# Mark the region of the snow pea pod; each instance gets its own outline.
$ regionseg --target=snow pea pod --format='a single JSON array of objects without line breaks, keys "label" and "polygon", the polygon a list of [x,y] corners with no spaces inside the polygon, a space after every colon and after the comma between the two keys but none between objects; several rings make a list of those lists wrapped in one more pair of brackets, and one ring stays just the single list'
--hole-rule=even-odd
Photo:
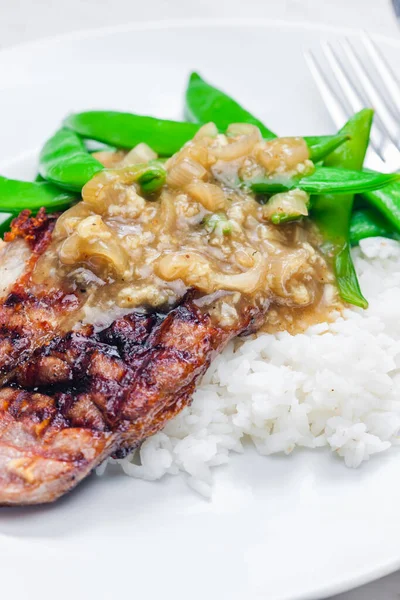
[{"label": "snow pea pod", "polygon": [[364,208],[354,211],[351,216],[350,229],[350,242],[353,247],[359,244],[360,240],[367,238],[380,236],[400,240],[400,234],[383,215],[373,208]]},{"label": "snow pea pod", "polygon": [[92,178],[95,174],[104,169],[103,165],[90,154],[77,134],[67,128],[62,128],[55,133],[45,144],[40,154],[39,161],[39,173],[45,179],[59,186],[68,190],[80,192],[84,184]]},{"label": "snow pea pod", "polygon": [[[64,126],[82,137],[105,143],[120,148],[130,149],[139,143],[145,142],[156,152],[162,156],[170,156],[179,150],[184,144],[192,139],[202,125],[200,124],[188,123],[157,119],[156,118],[112,111],[89,111],[71,115],[64,120]],[[304,138],[310,150],[310,158],[316,163],[349,138],[345,133],[332,136],[313,136]],[[240,122],[241,115],[236,115],[235,122]]]},{"label": "snow pea pod", "polygon": [[[84,185],[98,173],[105,170],[103,165],[93,157],[85,147],[79,136],[69,129],[60,129],[45,145],[40,155],[40,174],[49,181],[72,191],[81,191]],[[149,194],[160,188],[165,183],[165,170],[161,163],[158,159],[146,165],[140,165],[140,176],[137,181],[140,185],[143,192]]]},{"label": "snow pea pod", "polygon": [[229,124],[234,123],[247,123],[256,125],[260,130],[262,137],[266,139],[272,139],[278,137],[260,121],[245,109],[232,98],[213,86],[204,81],[199,74],[192,72],[189,79],[186,91],[186,97],[185,112],[188,119],[193,122],[200,123],[214,122],[220,131],[225,131]]},{"label": "snow pea pod", "polygon": [[[264,139],[272,139],[278,137],[268,127],[228,95],[206,82],[199,74],[192,72],[189,78],[186,92],[185,114],[189,120],[196,123],[214,122],[220,131],[225,131],[230,123],[247,123],[255,125],[260,129],[261,134]],[[310,150],[310,159],[314,162],[318,162],[347,140],[349,136],[344,133],[331,136],[305,136],[304,138]]]},{"label": "snow pea pod", "polygon": [[367,192],[362,195],[362,198],[366,200],[368,204],[372,205],[383,214],[396,230],[400,232],[400,183],[392,183],[392,184],[379,190]]},{"label": "snow pea pod", "polygon": [[346,142],[351,137],[347,134],[339,134],[329,136],[305,136],[304,139],[309,149],[310,155],[310,159],[315,163],[319,162],[334,151],[337,148]]},{"label": "snow pea pod", "polygon": [[36,211],[43,207],[50,211],[65,210],[76,198],[76,194],[67,191],[61,190],[51,183],[45,182],[29,182],[9,179],[0,175],[0,211],[16,214],[25,209]]},{"label": "snow pea pod", "polygon": [[64,126],[85,138],[96,140],[119,148],[130,149],[139,143],[143,142],[147,144],[161,156],[170,156],[179,150],[188,141],[193,138],[199,129],[200,125],[189,123],[163,120],[147,116],[141,116],[127,113],[112,111],[89,111],[68,116],[64,122]]},{"label": "snow pea pod", "polygon": [[[354,196],[352,192],[339,197],[331,194],[319,195],[313,198],[311,217],[319,228],[324,239],[323,251],[332,262],[340,295],[343,300],[349,303],[366,309],[368,304],[361,291],[350,252],[349,228]],[[325,159],[324,164],[333,167],[342,167],[350,169],[361,169],[366,153],[373,116],[373,111],[369,109],[364,109],[352,117],[342,128],[341,133],[348,133],[352,138],[334,151],[329,157]]]},{"label": "snow pea pod", "polygon": [[400,174],[389,174],[370,171],[359,171],[336,167],[317,167],[315,171],[311,175],[299,179],[267,178],[248,181],[244,184],[249,186],[253,192],[265,194],[281,192],[296,188],[300,189],[310,194],[316,194],[327,193],[331,194],[360,193],[381,188],[395,181],[400,180]]}]

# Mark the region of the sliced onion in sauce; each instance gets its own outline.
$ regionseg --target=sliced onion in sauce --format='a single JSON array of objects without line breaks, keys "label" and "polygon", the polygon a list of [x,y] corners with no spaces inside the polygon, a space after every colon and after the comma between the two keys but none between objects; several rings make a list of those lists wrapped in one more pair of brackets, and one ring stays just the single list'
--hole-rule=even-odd
[{"label": "sliced onion in sauce", "polygon": [[74,232],[81,221],[92,214],[91,207],[87,204],[82,201],[67,210],[58,218],[53,232],[53,236],[55,239],[68,236]]},{"label": "sliced onion in sauce", "polygon": [[158,154],[154,152],[151,147],[144,143],[139,143],[125,156],[120,165],[121,166],[125,166],[144,163],[157,159]]},{"label": "sliced onion in sauce", "polygon": [[225,274],[216,272],[213,268],[209,260],[197,252],[189,251],[168,254],[162,257],[158,262],[156,268],[159,276],[167,280],[182,279],[188,286],[192,286],[209,294],[219,289],[231,291],[238,291],[247,294],[253,293],[264,284],[267,267],[266,261],[259,251],[254,253],[254,265],[248,271],[237,274]]},{"label": "sliced onion in sauce", "polygon": [[276,224],[308,215],[309,194],[299,189],[295,189],[289,191],[273,195],[269,200],[262,208],[262,213],[264,218],[270,220]]},{"label": "sliced onion in sauce", "polygon": [[260,131],[256,127],[247,135],[243,135],[232,141],[228,140],[227,144],[214,147],[209,150],[216,159],[226,161],[231,161],[240,158],[244,158],[251,153],[253,149],[260,139]]},{"label": "sliced onion in sauce", "polygon": [[127,254],[113,233],[102,220],[100,216],[94,215],[81,220],[75,232],[64,240],[59,250],[59,258],[63,264],[74,264],[91,262],[94,259],[100,259],[107,262],[118,275],[122,276],[129,271],[129,260]]},{"label": "sliced onion in sauce", "polygon": [[284,297],[286,298],[291,295],[288,286],[289,282],[303,271],[308,265],[308,252],[304,249],[301,249],[285,253],[285,255],[278,255],[276,260],[272,261],[268,275],[272,290],[278,297]]},{"label": "sliced onion in sauce", "polygon": [[265,284],[265,277],[267,269],[267,262],[260,252],[256,251],[253,256],[254,260],[254,266],[247,271],[243,273],[233,275],[221,274],[216,274],[214,281],[220,288],[229,290],[238,291],[247,294],[251,294],[261,287]]},{"label": "sliced onion in sauce", "polygon": [[259,129],[257,126],[247,123],[231,123],[228,127],[226,132],[228,136],[254,136],[257,141],[261,140],[261,134]]},{"label": "sliced onion in sauce", "polygon": [[223,190],[219,186],[201,181],[194,181],[187,186],[185,191],[195,200],[201,204],[207,210],[214,212],[222,209],[225,205],[225,195]]},{"label": "sliced onion in sauce", "polygon": [[296,168],[300,164],[309,159],[309,149],[304,139],[300,137],[279,138],[266,142],[260,143],[255,150],[255,155],[258,162],[265,168],[268,173],[272,173],[278,171],[289,171]]},{"label": "sliced onion in sauce", "polygon": [[166,182],[170,187],[177,189],[183,189],[191,182],[195,179],[204,179],[207,175],[207,171],[202,165],[190,159],[186,158],[172,167],[168,170]]},{"label": "sliced onion in sauce", "polygon": [[173,228],[176,218],[175,200],[173,196],[167,192],[163,192],[161,196],[161,207],[159,223],[159,230],[168,233]]},{"label": "sliced onion in sauce", "polygon": [[205,138],[215,138],[218,134],[218,130],[216,126],[213,122],[209,122],[202,126],[195,135],[193,139],[196,142]]}]

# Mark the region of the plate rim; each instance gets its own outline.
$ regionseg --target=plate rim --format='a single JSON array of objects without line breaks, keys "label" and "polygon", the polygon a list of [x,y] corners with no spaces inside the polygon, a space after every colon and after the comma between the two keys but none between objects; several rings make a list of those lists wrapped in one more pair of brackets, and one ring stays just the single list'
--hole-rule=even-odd
[{"label": "plate rim", "polygon": [[[13,44],[0,48],[0,59],[16,51],[28,51],[43,48],[48,45],[71,41],[96,38],[117,33],[122,33],[131,31],[162,30],[172,28],[180,29],[187,28],[199,29],[208,27],[215,28],[221,27],[230,28],[236,28],[253,27],[258,29],[283,28],[298,30],[308,30],[360,37],[367,33],[365,29],[354,27],[339,26],[305,20],[291,21],[285,19],[253,18],[248,17],[244,18],[234,17],[197,18],[183,18],[147,20],[141,21],[130,21],[124,24],[80,29],[53,35],[43,36],[26,41]],[[374,41],[383,42],[395,48],[400,48],[400,38],[374,32],[368,33]]]},{"label": "plate rim", "polygon": [[[0,61],[6,60],[16,53],[25,53],[43,49],[49,46],[76,41],[82,41],[101,38],[105,36],[132,31],[148,31],[189,28],[194,29],[222,28],[233,29],[253,28],[258,29],[282,29],[298,31],[310,31],[334,34],[344,36],[362,37],[366,32],[362,28],[333,25],[305,20],[297,21],[290,21],[285,19],[253,18],[226,17],[194,18],[182,18],[135,21],[131,21],[124,24],[80,29],[54,35],[43,36],[26,41],[9,45],[0,49]],[[374,569],[360,570],[353,576],[338,577],[322,587],[292,596],[286,600],[319,600],[354,589],[391,574],[400,569],[400,550],[397,558],[379,563]],[[396,38],[390,35],[374,33],[368,33],[375,42],[386,44],[400,51],[400,36]],[[14,161],[21,161],[21,154]],[[6,82],[3,90],[8,87]],[[31,156],[31,150],[26,152]]]},{"label": "plate rim", "polygon": [[324,587],[310,593],[301,594],[287,599],[288,600],[321,600],[328,599],[332,596],[355,590],[394,573],[400,569],[400,555],[399,558],[392,561],[382,563],[373,571],[363,572],[365,571],[359,571],[356,576],[346,576],[334,583],[328,584]]}]

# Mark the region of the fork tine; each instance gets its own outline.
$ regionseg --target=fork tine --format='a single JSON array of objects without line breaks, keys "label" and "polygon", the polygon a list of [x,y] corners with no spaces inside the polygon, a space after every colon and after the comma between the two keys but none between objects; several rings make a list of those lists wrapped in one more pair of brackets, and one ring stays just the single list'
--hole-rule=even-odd
[{"label": "fork tine", "polygon": [[367,151],[366,156],[365,163],[368,164],[368,167],[378,171],[385,172],[392,172],[396,167],[399,164],[397,160],[393,165],[385,160],[381,159],[377,153],[370,147]]},{"label": "fork tine", "polygon": [[327,78],[323,70],[312,52],[309,50],[305,52],[304,56],[317,87],[327,107],[329,113],[336,127],[341,127],[348,118],[350,111],[343,101],[343,99],[337,94]]},{"label": "fork tine", "polygon": [[393,115],[385,100],[378,91],[354,48],[347,38],[341,42],[342,48],[363,88],[369,102],[373,106],[377,109],[377,114],[382,127],[387,136],[391,139],[394,144],[398,142],[400,135],[399,126],[397,120]]},{"label": "fork tine", "polygon": [[400,85],[398,80],[391,69],[389,65],[372,40],[364,31],[362,37],[362,41],[374,65],[385,84],[393,101],[393,105],[397,108],[400,116]]},{"label": "fork tine", "polygon": [[[322,46],[325,55],[327,59],[340,88],[354,111],[358,111],[365,107],[365,105],[361,96],[354,86],[341,60],[327,41]],[[380,158],[384,161],[384,156],[381,148],[383,137],[382,133],[379,129],[375,128],[371,131],[370,141],[373,148]]]},{"label": "fork tine", "polygon": [[328,62],[339,85],[350,105],[353,111],[360,111],[365,105],[361,96],[353,85],[347,72],[342,62],[330,43],[326,42],[322,44],[322,49]]}]

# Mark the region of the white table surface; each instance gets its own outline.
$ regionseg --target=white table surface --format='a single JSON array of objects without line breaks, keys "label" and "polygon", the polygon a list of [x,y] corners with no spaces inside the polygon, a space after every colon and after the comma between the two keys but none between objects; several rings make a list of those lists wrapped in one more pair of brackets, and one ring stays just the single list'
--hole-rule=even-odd
[{"label": "white table surface", "polygon": [[[135,0],[54,0],[0,0],[0,48],[39,38],[81,29],[116,25],[127,22],[174,18],[198,18],[256,16],[297,21],[305,21],[342,26],[359,27],[374,33],[399,36],[400,30],[394,18],[390,0],[245,0],[151,0],[147,2]],[[330,598],[330,600],[400,600],[400,571],[394,574],[352,591]]]}]

